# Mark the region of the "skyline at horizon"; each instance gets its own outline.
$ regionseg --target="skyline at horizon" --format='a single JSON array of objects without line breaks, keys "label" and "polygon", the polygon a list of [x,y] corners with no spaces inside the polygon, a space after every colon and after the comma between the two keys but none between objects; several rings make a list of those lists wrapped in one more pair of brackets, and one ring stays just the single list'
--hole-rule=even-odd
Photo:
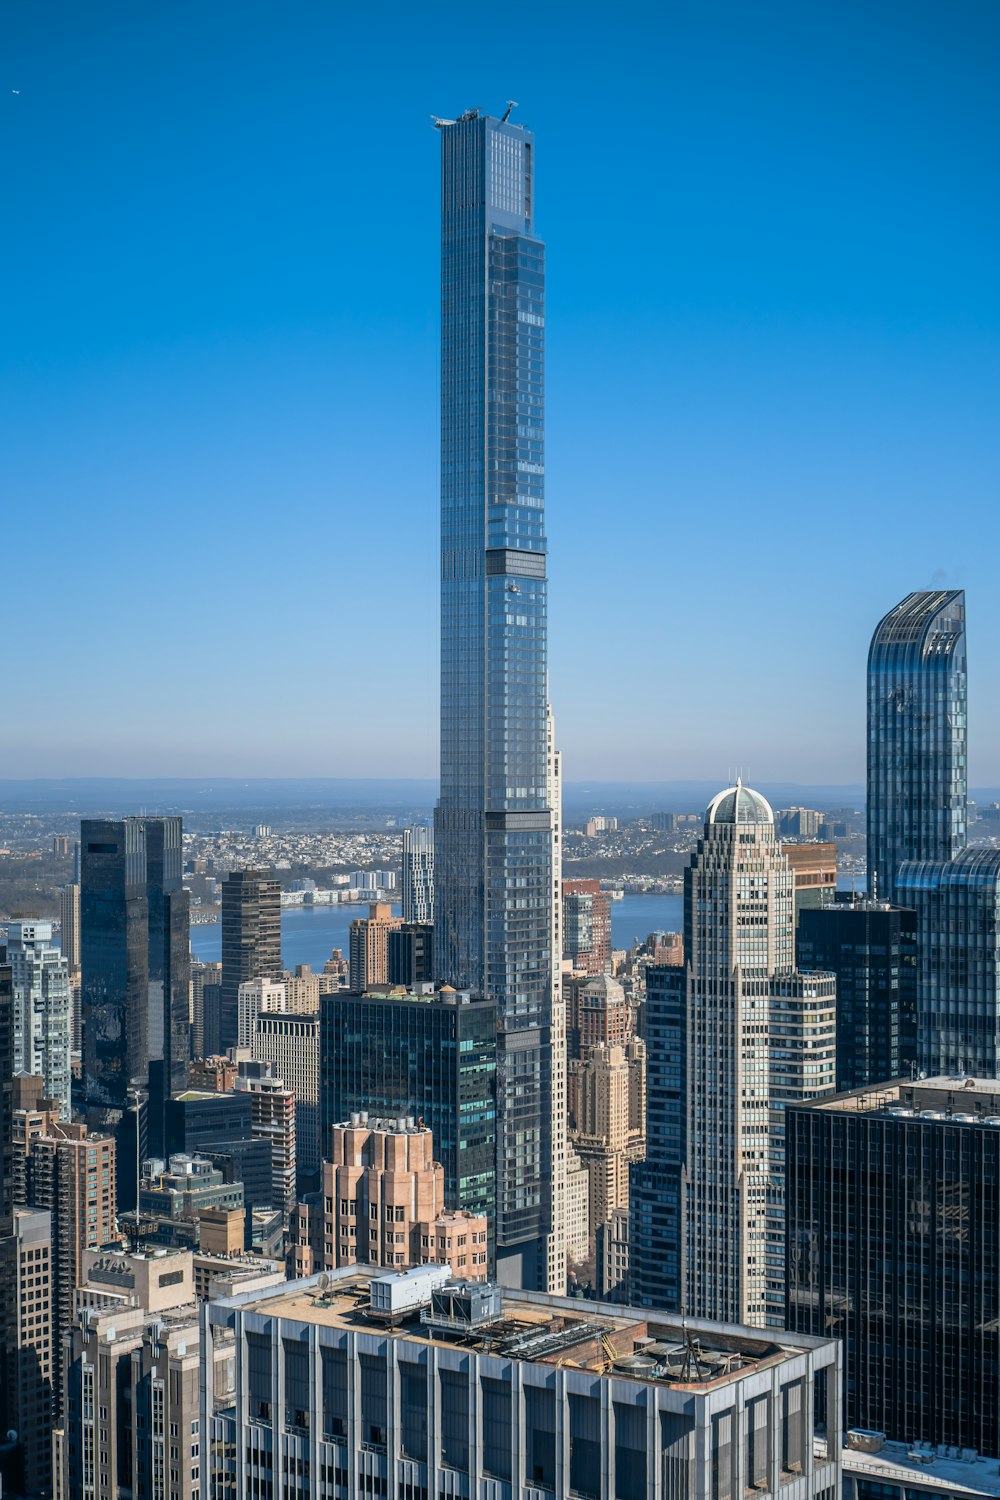
[{"label": "skyline at horizon", "polygon": [[[382,112],[366,102],[375,69],[347,70],[373,29],[307,3],[285,29],[266,7],[221,6],[191,33],[117,4],[52,36],[24,4],[7,26],[10,79],[2,97],[11,209],[21,231],[4,256],[24,299],[9,310],[0,388],[9,417],[8,610],[28,626],[31,680],[13,685],[0,746],[5,777],[75,777],[431,777],[437,772],[437,338],[436,143],[420,101],[445,109],[513,93],[539,142],[540,226],[550,257],[547,389],[552,704],[568,782],[719,780],[741,762],[759,783],[864,783],[866,654],[877,621],[912,589],[964,586],[970,613],[970,785],[1000,784],[1000,693],[990,645],[1000,634],[984,529],[997,496],[1000,299],[993,274],[1000,206],[986,194],[1000,105],[988,86],[1000,20],[984,3],[959,6],[965,24],[942,36],[929,10],[891,4],[878,18],[772,3],[769,46],[735,4],[707,17],[656,16],[647,57],[633,57],[626,21],[598,47],[584,23],[570,40],[545,16],[530,60],[504,35],[483,64],[484,22],[453,35],[447,6],[430,32],[392,6],[401,41],[377,79],[398,106]],[[559,58],[577,96],[602,86],[602,110],[574,113],[551,65]],[[595,181],[615,183],[614,209],[579,216]],[[292,85],[266,93],[272,72]]]}]

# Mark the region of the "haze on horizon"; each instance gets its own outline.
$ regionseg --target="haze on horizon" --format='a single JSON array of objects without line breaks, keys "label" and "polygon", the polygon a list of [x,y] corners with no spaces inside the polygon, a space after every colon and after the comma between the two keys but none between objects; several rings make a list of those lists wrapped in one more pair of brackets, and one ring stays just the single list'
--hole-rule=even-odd
[{"label": "haze on horizon", "polygon": [[15,0],[5,18],[0,123],[6,167],[8,305],[0,348],[7,662],[0,776],[435,776],[437,771],[438,385],[438,144],[427,115],[516,100],[538,148],[537,225],[548,246],[546,506],[550,557],[550,682],[567,780],[725,780],[737,766],[758,783],[864,781],[865,660],[875,622],[911,588],[965,587],[968,618],[971,785],[1000,784],[1000,593],[995,584],[1000,388],[1000,202],[996,194],[1000,10],[984,0],[949,7],[724,2],[710,9],[577,6],[571,31],[557,8],[538,15],[533,43],[449,1],[428,17],[392,3],[374,19],[306,2],[290,13],[268,4],[62,10],[56,28],[44,8]]}]

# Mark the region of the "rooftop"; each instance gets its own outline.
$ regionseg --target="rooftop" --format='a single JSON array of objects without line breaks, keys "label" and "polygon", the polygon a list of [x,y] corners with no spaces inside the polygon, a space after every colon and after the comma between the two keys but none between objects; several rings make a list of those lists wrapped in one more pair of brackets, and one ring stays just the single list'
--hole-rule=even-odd
[{"label": "rooftop", "polygon": [[986,1125],[1000,1129],[1000,1082],[995,1079],[978,1079],[964,1075],[942,1076],[912,1080],[895,1080],[852,1091],[825,1096],[811,1104],[811,1108],[832,1112],[887,1116],[904,1119],[937,1120],[941,1122]]},{"label": "rooftop", "polygon": [[774,814],[767,800],[760,794],[747,787],[738,779],[736,785],[717,794],[707,808],[706,819],[707,824],[774,824]]},{"label": "rooftop", "polygon": [[[373,1332],[427,1345],[456,1347],[480,1353],[692,1389],[714,1388],[773,1366],[828,1341],[803,1335],[780,1334],[598,1303],[502,1289],[500,1316],[470,1325],[457,1318],[435,1318],[435,1327],[422,1322],[419,1307],[404,1308],[390,1325],[372,1315],[370,1282],[381,1274],[375,1267],[346,1267],[337,1272],[213,1303],[217,1317],[226,1307],[328,1328]],[[463,1284],[451,1284],[441,1293],[461,1299],[466,1289]],[[488,1301],[493,1291],[486,1283],[474,1283],[475,1294]],[[407,1280],[406,1273],[394,1273],[395,1281]]]},{"label": "rooftop", "polygon": [[877,1452],[857,1451],[848,1445],[843,1451],[844,1474],[864,1475],[874,1481],[928,1489],[938,1488],[952,1494],[956,1492],[1000,1497],[1000,1459],[978,1456],[962,1458],[961,1453],[971,1454],[973,1450],[946,1449],[944,1456],[927,1446],[886,1442]]}]

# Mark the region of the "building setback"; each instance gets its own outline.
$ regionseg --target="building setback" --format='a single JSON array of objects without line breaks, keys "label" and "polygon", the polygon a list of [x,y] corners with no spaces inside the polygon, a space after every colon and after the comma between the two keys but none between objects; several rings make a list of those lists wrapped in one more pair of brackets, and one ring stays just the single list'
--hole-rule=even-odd
[{"label": "building setback", "polygon": [[491,1001],[474,999],[447,986],[437,990],[427,985],[411,992],[390,987],[362,995],[334,991],[321,999],[321,1106],[324,1153],[329,1154],[331,1126],[360,1112],[393,1118],[411,1116],[431,1127],[437,1156],[444,1168],[444,1194],[447,1207],[486,1215],[492,1229],[494,1210],[496,1054],[496,1009]]},{"label": "building setback", "polygon": [[892,1440],[1000,1454],[1000,1362],[997,1355],[1000,1294],[1000,1085],[994,1080],[956,1080],[945,1077],[851,1092],[787,1111],[787,1322],[792,1329],[841,1339],[844,1351],[845,1415],[847,1426],[876,1430]]},{"label": "building setback", "polygon": [[[590,1302],[532,1294],[510,1296],[483,1284],[451,1283],[429,1294],[430,1305],[405,1311],[388,1330],[369,1310],[378,1283],[358,1268],[345,1268],[326,1277],[203,1305],[205,1410],[216,1452],[228,1454],[227,1464],[212,1464],[206,1500],[267,1493],[280,1500],[300,1495],[308,1472],[314,1493],[357,1500],[364,1496],[469,1496],[470,1500],[548,1494],[555,1500],[733,1500],[747,1493],[793,1500],[839,1500],[841,1465],[839,1350],[835,1341],[782,1334],[779,1342],[753,1331]],[[393,1296],[418,1300],[423,1268],[394,1281]]]}]

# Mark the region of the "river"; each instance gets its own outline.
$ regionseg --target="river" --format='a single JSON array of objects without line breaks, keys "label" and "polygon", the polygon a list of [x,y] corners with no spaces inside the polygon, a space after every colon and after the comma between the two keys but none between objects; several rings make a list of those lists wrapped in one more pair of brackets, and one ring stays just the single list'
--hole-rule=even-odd
[{"label": "river", "polygon": [[[320,972],[334,948],[339,946],[347,957],[350,921],[367,914],[365,905],[346,904],[329,906],[284,908],[282,912],[282,945],[284,966],[289,969],[303,963]],[[612,904],[612,941],[615,948],[629,948],[637,937],[644,940],[651,931],[680,931],[683,921],[683,897],[678,894],[627,895]],[[219,961],[221,957],[221,923],[191,927],[191,952],[201,962]],[[398,916],[400,908],[393,906],[393,914]]]}]

